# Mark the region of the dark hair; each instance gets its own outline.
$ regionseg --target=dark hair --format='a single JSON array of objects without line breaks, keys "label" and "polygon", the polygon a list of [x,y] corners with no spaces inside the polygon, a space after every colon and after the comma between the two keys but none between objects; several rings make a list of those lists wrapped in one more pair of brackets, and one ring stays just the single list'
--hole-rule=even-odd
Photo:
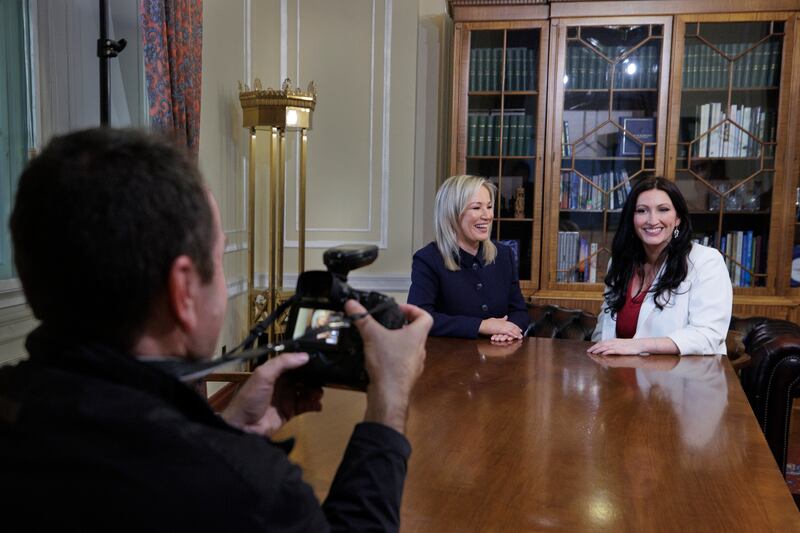
[{"label": "dark hair", "polygon": [[129,348],[139,334],[156,300],[165,293],[169,270],[175,258],[185,254],[194,261],[203,282],[210,282],[214,273],[212,254],[214,235],[212,212],[200,173],[192,156],[172,143],[140,131],[97,128],[55,137],[22,173],[10,222],[16,265],[25,294],[35,316],[47,327],[79,340],[101,340],[122,348]]},{"label": "dark hair", "polygon": [[656,189],[664,191],[670,198],[680,221],[677,237],[672,238],[663,252],[664,270],[656,284],[647,291],[653,293],[655,305],[659,309],[663,309],[688,273],[688,257],[692,244],[691,240],[692,228],[686,201],[674,183],[662,177],[644,177],[634,184],[622,209],[620,224],[612,243],[612,258],[611,265],[604,281],[608,288],[604,294],[608,310],[614,318],[624,304],[628,285],[635,270],[642,274],[642,266],[646,259],[644,247],[634,228],[633,219],[639,195],[644,191]]}]

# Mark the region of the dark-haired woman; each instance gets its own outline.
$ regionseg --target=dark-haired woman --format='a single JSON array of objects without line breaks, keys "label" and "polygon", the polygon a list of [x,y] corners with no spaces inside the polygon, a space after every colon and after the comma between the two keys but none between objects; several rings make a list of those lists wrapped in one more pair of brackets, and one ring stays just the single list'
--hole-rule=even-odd
[{"label": "dark-haired woman", "polygon": [[641,179],[632,189],[622,210],[620,226],[612,242],[612,259],[605,280],[604,301],[593,338],[597,342],[587,352],[595,354],[726,354],[725,342],[732,311],[732,288],[727,268],[720,251],[691,242],[692,231],[686,202],[674,183],[658,176]]}]

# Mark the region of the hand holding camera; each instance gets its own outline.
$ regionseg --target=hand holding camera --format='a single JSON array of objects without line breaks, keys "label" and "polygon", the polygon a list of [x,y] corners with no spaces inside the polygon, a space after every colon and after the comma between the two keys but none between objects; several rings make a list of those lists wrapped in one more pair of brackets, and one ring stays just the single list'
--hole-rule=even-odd
[{"label": "hand holding camera", "polygon": [[367,391],[367,409],[364,421],[381,423],[404,433],[410,392],[423,370],[427,335],[433,323],[430,315],[416,306],[405,304],[398,306],[394,300],[380,293],[355,290],[347,285],[346,276],[349,271],[372,262],[377,256],[377,247],[339,248],[327,250],[323,259],[329,271],[309,271],[301,274],[290,311],[286,330],[291,339],[283,343],[292,350],[306,353],[287,353],[268,360],[258,367],[222,415],[228,422],[244,430],[269,436],[293,416],[303,412],[321,409],[322,384]]},{"label": "hand holding camera", "polygon": [[[365,366],[370,378],[365,421],[378,422],[389,426],[402,433],[404,432],[409,398],[412,389],[423,370],[426,353],[425,348],[426,339],[433,322],[431,316],[423,310],[413,305],[403,304],[398,306],[409,323],[400,330],[387,330],[368,314],[355,322],[364,342]],[[349,300],[344,308],[350,315],[364,313],[365,309],[357,301]]]}]

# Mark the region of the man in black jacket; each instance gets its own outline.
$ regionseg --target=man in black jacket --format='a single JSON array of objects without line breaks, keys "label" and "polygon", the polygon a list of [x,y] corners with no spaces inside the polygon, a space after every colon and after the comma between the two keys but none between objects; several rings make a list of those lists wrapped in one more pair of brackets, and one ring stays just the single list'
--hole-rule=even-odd
[{"label": "man in black jacket", "polygon": [[[56,138],[29,164],[20,179],[11,225],[17,269],[30,307],[41,323],[25,343],[31,358],[19,365],[0,369],[0,495],[5,529],[231,531],[270,530],[314,531],[337,530],[397,531],[401,496],[410,446],[403,435],[410,391],[423,368],[425,341],[432,319],[414,306],[401,306],[409,323],[401,330],[388,331],[367,315],[356,322],[365,344],[365,364],[370,378],[364,422],[356,426],[325,503],[321,507],[297,467],[288,461],[286,445],[268,439],[290,416],[318,408],[321,392],[292,388],[283,372],[306,363],[307,354],[284,354],[258,367],[223,413],[216,415],[201,396],[172,376],[146,362],[151,358],[207,359],[213,354],[226,310],[227,292],[223,271],[224,239],[218,209],[190,156],[166,142],[136,131],[93,129]],[[350,316],[366,310],[352,300],[345,307]]]}]

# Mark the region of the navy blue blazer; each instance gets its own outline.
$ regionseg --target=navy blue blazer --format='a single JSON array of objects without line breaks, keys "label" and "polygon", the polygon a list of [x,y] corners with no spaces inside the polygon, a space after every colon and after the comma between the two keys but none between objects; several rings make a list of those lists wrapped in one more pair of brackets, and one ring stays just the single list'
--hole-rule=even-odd
[{"label": "navy blue blazer", "polygon": [[520,290],[517,270],[511,248],[495,242],[497,255],[493,264],[485,265],[480,251],[474,256],[460,249],[460,271],[447,271],[442,257],[434,241],[414,253],[408,302],[424,309],[432,315],[434,323],[429,335],[469,338],[478,338],[480,322],[487,318],[500,318],[506,315],[524,331],[529,323],[527,308]]}]

